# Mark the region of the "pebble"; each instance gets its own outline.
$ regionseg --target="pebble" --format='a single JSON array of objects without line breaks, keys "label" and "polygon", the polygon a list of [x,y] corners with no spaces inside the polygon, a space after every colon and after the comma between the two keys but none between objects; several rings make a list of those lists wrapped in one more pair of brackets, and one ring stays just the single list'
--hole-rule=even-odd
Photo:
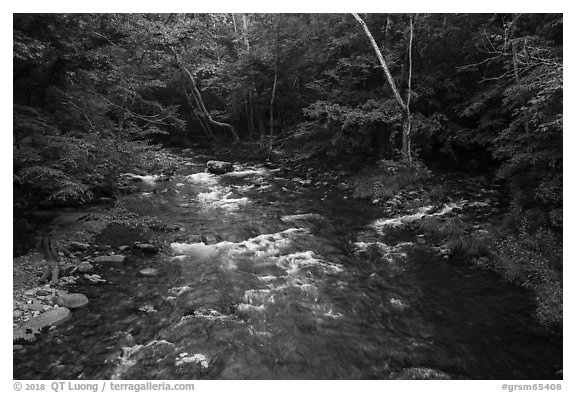
[{"label": "pebble", "polygon": [[18,318],[22,316],[23,314],[24,313],[20,310],[13,310],[13,318]]}]

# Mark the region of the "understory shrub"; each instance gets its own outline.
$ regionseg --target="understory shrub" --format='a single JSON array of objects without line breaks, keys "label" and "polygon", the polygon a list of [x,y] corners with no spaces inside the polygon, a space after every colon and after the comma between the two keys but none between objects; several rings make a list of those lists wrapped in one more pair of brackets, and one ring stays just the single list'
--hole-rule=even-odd
[{"label": "understory shrub", "polygon": [[501,271],[504,277],[512,282],[516,282],[536,293],[538,305],[536,315],[542,325],[552,327],[561,327],[563,307],[562,291],[562,243],[560,238],[549,230],[540,228],[532,233],[527,231],[524,225],[517,234],[510,235],[495,244],[494,251],[494,258],[492,264],[495,269]]},{"label": "understory shrub", "polygon": [[426,217],[419,221],[419,227],[429,236],[436,241],[444,244],[454,253],[458,253],[470,257],[477,257],[488,254],[491,237],[488,233],[479,231],[473,232],[470,224],[466,223],[459,218],[448,218]]},{"label": "understory shrub", "polygon": [[396,161],[386,160],[382,160],[377,163],[376,167],[367,168],[354,177],[350,182],[353,188],[353,197],[359,199],[371,198],[388,199],[392,197],[402,190],[414,189],[430,177],[430,171],[421,163],[415,160],[411,163],[405,160]]}]

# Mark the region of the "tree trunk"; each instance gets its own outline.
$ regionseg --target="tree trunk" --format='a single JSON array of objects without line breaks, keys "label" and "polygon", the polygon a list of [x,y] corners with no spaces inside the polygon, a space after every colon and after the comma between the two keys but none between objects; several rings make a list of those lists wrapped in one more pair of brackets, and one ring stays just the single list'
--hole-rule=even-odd
[{"label": "tree trunk", "polygon": [[256,111],[256,123],[259,134],[260,141],[262,142],[265,134],[265,126],[264,117],[265,119],[263,112],[257,106]]},{"label": "tree trunk", "polygon": [[[190,107],[198,120],[199,121],[204,132],[207,137],[216,142],[217,141],[215,137],[212,132],[208,123],[205,123],[205,119],[202,118],[196,109],[192,102],[192,100],[190,96],[186,90],[185,94]],[[200,107],[200,106],[195,96],[193,95],[194,100],[195,100],[198,107]]]},{"label": "tree trunk", "polygon": [[247,50],[248,51],[250,51],[250,45],[248,35],[248,22],[246,14],[242,14],[243,34],[244,39]]},{"label": "tree trunk", "polygon": [[118,118],[117,127],[121,132],[124,129],[125,115],[126,111],[125,108],[127,101],[127,93],[123,94],[122,104],[120,109],[120,113]]},{"label": "tree trunk", "polygon": [[[390,72],[386,62],[375,40],[363,19],[357,13],[352,13],[356,20],[359,22],[368,38],[371,43],[374,50],[383,70],[387,81],[392,90],[395,99],[403,112],[403,127],[402,150],[404,158],[411,161],[410,137],[411,127],[411,116],[409,108],[402,98],[398,89]],[[412,41],[412,24],[410,24],[410,29],[411,39]],[[410,57],[411,59],[411,42],[410,40]],[[408,97],[411,95],[408,91]]]},{"label": "tree trunk", "polygon": [[412,161],[411,146],[411,130],[412,122],[410,109],[411,93],[412,69],[412,53],[413,31],[413,23],[412,16],[410,16],[410,35],[408,51],[409,64],[408,71],[408,85],[407,90],[406,105],[405,118],[403,128],[403,154],[404,158],[410,162]]},{"label": "tree trunk", "polygon": [[269,144],[269,148],[271,151],[273,146],[274,124],[274,120],[273,116],[274,110],[274,104],[277,82],[278,59],[279,57],[279,38],[280,20],[281,20],[279,16],[277,16],[276,35],[276,52],[274,70],[274,79],[271,97],[270,106],[270,123]]},{"label": "tree trunk", "polygon": [[272,140],[274,133],[274,120],[273,116],[274,110],[274,102],[276,89],[277,81],[277,65],[276,65],[274,73],[274,80],[270,104],[270,122],[269,143],[269,148],[272,149]]},{"label": "tree trunk", "polygon": [[217,126],[222,127],[228,128],[235,140],[235,142],[239,142],[239,138],[233,126],[227,123],[217,121],[213,119],[208,111],[205,106],[200,93],[197,87],[193,76],[187,68],[180,60],[177,54],[171,46],[170,48],[173,53],[180,68],[187,77],[189,81],[192,88],[192,92],[198,103],[205,115],[210,124]]},{"label": "tree trunk", "polygon": [[253,130],[252,125],[250,119],[250,111],[248,101],[245,92],[243,98],[244,99],[244,103],[248,129],[249,135],[249,139],[250,141],[253,140]]},{"label": "tree trunk", "polygon": [[[517,43],[514,41],[512,41],[511,45],[513,65],[514,79],[515,83],[518,85],[520,84],[518,58],[518,52]],[[516,14],[511,24],[509,36],[509,39],[512,40],[514,39],[514,35],[517,27],[517,23],[522,14]],[[523,122],[524,130],[528,135],[529,129],[528,119],[525,118]]]},{"label": "tree trunk", "polygon": [[253,133],[254,133],[255,129],[254,114],[254,109],[252,97],[252,90],[249,90],[249,101],[250,113],[249,115],[250,127]]}]

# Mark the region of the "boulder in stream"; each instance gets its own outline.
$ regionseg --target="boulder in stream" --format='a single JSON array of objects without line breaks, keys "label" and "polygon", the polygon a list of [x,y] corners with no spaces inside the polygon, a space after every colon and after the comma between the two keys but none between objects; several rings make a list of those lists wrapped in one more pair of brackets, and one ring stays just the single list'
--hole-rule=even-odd
[{"label": "boulder in stream", "polygon": [[206,165],[209,172],[215,174],[221,175],[226,173],[231,172],[235,169],[234,168],[232,164],[228,162],[222,161],[210,160],[212,161],[208,161]]},{"label": "boulder in stream", "polygon": [[153,254],[158,252],[158,247],[152,244],[145,243],[141,243],[137,242],[134,246],[137,250],[138,249],[144,253],[149,254]]},{"label": "boulder in stream", "polygon": [[70,310],[65,307],[57,307],[59,308],[54,308],[32,318],[13,330],[13,341],[19,340],[32,341],[35,335],[42,331],[45,328],[58,325],[64,322],[70,318],[71,314]]},{"label": "boulder in stream", "polygon": [[89,303],[88,298],[84,295],[80,293],[71,293],[67,294],[61,295],[54,299],[56,304],[63,307],[71,309],[75,309],[83,307]]},{"label": "boulder in stream", "polygon": [[208,245],[212,245],[217,243],[221,240],[219,240],[217,235],[209,233],[201,236],[201,240],[204,244]]}]

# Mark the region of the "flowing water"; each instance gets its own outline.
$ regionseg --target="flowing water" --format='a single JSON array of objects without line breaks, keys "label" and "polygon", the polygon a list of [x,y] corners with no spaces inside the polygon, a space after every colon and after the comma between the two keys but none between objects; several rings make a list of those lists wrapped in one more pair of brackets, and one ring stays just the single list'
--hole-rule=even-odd
[{"label": "flowing water", "polygon": [[[281,171],[254,165],[238,166],[233,173],[220,176],[204,173],[204,162],[190,160],[170,182],[160,182],[153,176],[141,177],[140,191],[123,199],[129,211],[179,224],[184,230],[164,236],[165,252],[152,256],[130,256],[123,266],[102,266],[97,272],[111,283],[107,285],[82,284],[70,290],[87,294],[91,304],[74,312],[72,319],[26,346],[26,352],[14,354],[14,377],[20,379],[341,379],[395,378],[417,368],[433,369],[457,379],[556,379],[562,356],[561,341],[538,334],[530,315],[535,310],[524,291],[503,283],[498,277],[457,260],[444,261],[431,246],[416,244],[414,234],[401,226],[387,225],[393,217],[383,217],[376,209],[331,191],[311,187]],[[144,267],[158,268],[162,275],[144,278],[137,273]]]}]

